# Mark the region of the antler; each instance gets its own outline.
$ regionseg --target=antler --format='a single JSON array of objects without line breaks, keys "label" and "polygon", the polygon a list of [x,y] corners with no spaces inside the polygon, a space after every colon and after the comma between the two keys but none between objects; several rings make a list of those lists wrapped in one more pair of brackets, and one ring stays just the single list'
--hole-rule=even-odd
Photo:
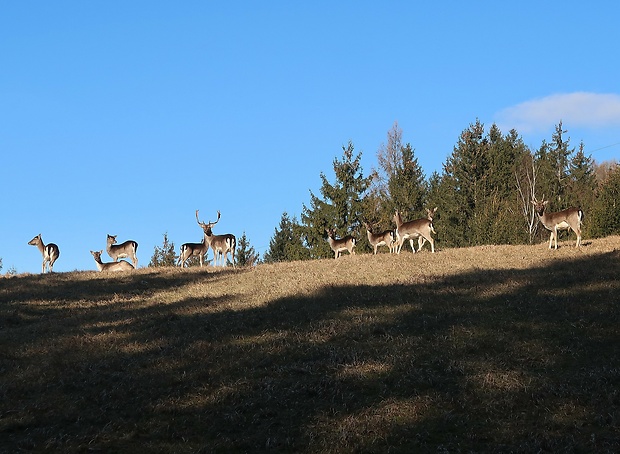
[{"label": "antler", "polygon": [[212,227],[219,222],[220,218],[221,215],[219,209],[217,212],[217,219],[216,221],[212,223],[213,222],[209,221],[209,226]]},{"label": "antler", "polygon": [[196,210],[195,215],[196,213],[196,219],[198,224],[204,229],[208,228],[207,227],[207,225],[203,222],[199,221],[198,215],[199,211],[200,210]]}]

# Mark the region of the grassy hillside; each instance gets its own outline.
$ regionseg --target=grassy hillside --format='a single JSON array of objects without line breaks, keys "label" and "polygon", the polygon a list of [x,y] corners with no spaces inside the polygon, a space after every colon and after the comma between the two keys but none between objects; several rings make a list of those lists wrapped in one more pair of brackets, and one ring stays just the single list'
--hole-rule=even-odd
[{"label": "grassy hillside", "polygon": [[565,243],[555,252],[542,245],[482,247],[431,252],[346,256],[341,259],[262,265],[252,270],[176,269],[143,269],[122,276],[85,272],[0,277],[0,451],[123,452],[380,452],[536,451],[620,452],[620,237],[587,241],[579,251]]}]

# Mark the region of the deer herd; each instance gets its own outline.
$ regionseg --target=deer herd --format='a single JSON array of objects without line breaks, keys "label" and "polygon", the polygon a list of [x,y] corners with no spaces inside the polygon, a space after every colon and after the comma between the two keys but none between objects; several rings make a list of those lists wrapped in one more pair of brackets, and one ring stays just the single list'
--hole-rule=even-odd
[{"label": "deer herd", "polygon": [[[390,253],[400,254],[405,241],[409,240],[412,252],[416,252],[413,240],[418,240],[418,252],[428,241],[433,254],[435,250],[435,242],[431,234],[437,234],[432,223],[437,210],[436,206],[433,210],[427,210],[427,217],[404,222],[399,211],[395,211],[393,221],[396,226],[395,230],[386,230],[380,233],[373,233],[370,225],[364,221],[368,240],[376,256],[379,246],[388,246]],[[231,256],[231,263],[235,266],[236,237],[232,234],[214,235],[212,229],[219,221],[221,216],[218,210],[216,221],[205,223],[200,221],[196,210],[196,221],[203,231],[203,240],[199,243],[185,243],[181,245],[177,265],[184,268],[188,259],[192,257],[198,257],[201,268],[208,250],[212,249],[214,256],[214,266],[218,265],[218,257],[221,265],[225,267],[229,252]],[[549,202],[543,197],[543,201],[532,200],[534,210],[544,228],[550,231],[549,250],[554,242],[557,250],[558,231],[571,230],[577,235],[576,248],[581,246],[581,226],[584,215],[581,208],[570,208],[562,211],[549,213],[544,212]],[[136,269],[138,265],[137,251],[138,243],[132,240],[117,244],[116,235],[108,235],[106,250],[114,262],[103,262],[101,258],[103,251],[90,251],[95,261],[98,271],[120,272]],[[53,271],[53,265],[60,255],[59,247],[53,243],[44,244],[40,233],[27,243],[37,247],[43,257],[42,273]],[[335,255],[335,259],[339,258],[342,252],[347,251],[353,255],[357,240],[351,235],[336,239],[334,229],[326,229],[328,243]],[[132,263],[121,259],[129,258]]]}]

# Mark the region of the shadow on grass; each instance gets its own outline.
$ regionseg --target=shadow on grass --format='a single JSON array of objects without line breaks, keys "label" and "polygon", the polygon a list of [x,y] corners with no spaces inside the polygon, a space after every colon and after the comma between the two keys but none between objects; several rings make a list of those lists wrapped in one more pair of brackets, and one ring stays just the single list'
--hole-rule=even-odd
[{"label": "shadow on grass", "polygon": [[[326,287],[311,296],[283,298],[266,305],[240,310],[234,307],[237,296],[201,297],[187,296],[171,304],[156,304],[157,292],[199,280],[227,279],[225,274],[133,275],[109,288],[105,282],[87,281],[88,289],[81,292],[69,281],[49,290],[48,282],[36,276],[26,279],[28,291],[0,288],[2,305],[0,373],[0,434],[7,451],[58,451],[253,452],[265,450],[304,452],[544,451],[611,452],[620,450],[620,369],[618,357],[619,324],[620,258],[618,252],[565,261],[551,268],[491,271],[485,270],[439,278],[429,277],[424,283],[411,285]],[[128,292],[144,282],[149,304],[97,306],[92,300],[110,300],[110,294]],[[45,298],[63,300],[66,306],[40,308],[36,318],[30,320],[28,302],[32,293],[43,298],[46,291],[53,292]],[[74,313],[70,309],[86,300],[85,307]]]}]

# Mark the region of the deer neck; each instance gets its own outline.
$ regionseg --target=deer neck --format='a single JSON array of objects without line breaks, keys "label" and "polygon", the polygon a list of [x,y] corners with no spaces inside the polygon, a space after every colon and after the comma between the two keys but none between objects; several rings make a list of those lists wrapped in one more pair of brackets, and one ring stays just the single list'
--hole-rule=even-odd
[{"label": "deer neck", "polygon": [[41,239],[36,245],[37,249],[43,254],[45,254],[45,245]]}]

